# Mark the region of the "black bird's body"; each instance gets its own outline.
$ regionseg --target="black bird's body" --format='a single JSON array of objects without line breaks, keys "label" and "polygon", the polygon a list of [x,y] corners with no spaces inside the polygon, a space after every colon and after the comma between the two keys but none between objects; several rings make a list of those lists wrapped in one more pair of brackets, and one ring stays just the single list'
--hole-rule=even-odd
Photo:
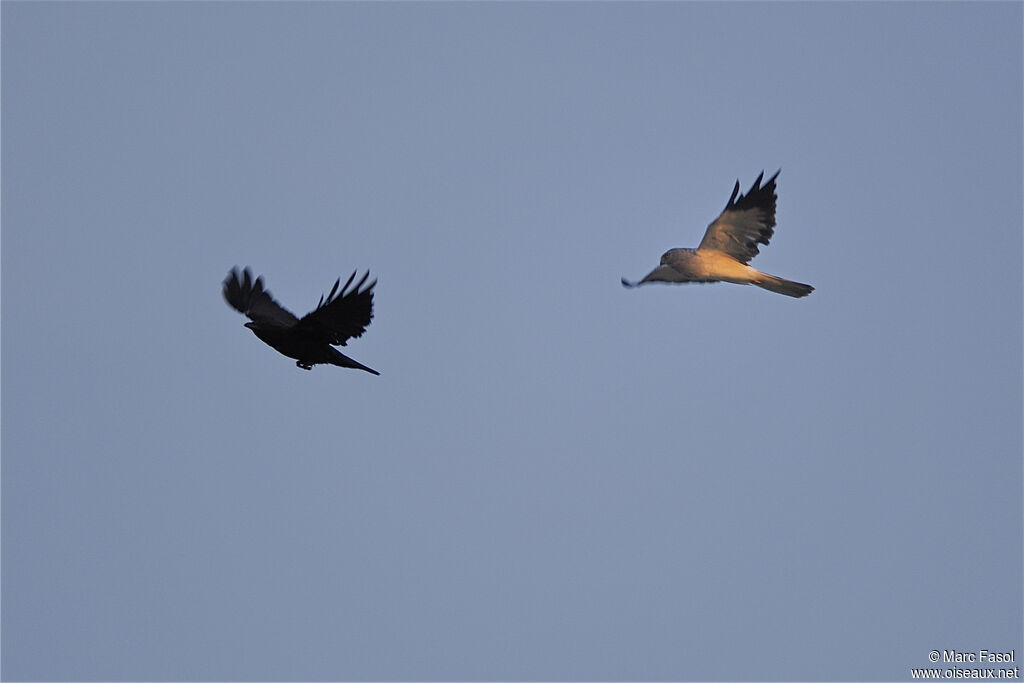
[{"label": "black bird's body", "polygon": [[299,331],[270,327],[263,327],[253,322],[249,322],[244,325],[253,331],[256,336],[282,354],[298,361],[295,365],[309,370],[314,364],[330,364],[339,366],[365,370],[374,374],[379,373],[346,356],[333,347]]},{"label": "black bird's body", "polygon": [[350,289],[356,273],[352,275],[339,291],[340,277],[335,283],[331,291],[312,312],[299,319],[275,301],[263,287],[262,278],[253,279],[247,267],[241,274],[235,267],[223,282],[223,294],[228,304],[251,319],[245,324],[258,338],[284,355],[294,359],[298,367],[308,370],[318,363],[363,370],[379,376],[378,372],[340,353],[334,346],[345,345],[348,339],[360,337],[373,317],[373,290],[376,280],[364,287],[368,273]]}]

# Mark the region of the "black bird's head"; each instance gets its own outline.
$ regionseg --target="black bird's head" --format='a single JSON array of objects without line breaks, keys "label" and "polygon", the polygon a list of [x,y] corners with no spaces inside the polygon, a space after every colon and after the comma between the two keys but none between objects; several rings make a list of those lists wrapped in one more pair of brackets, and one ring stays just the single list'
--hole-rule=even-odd
[{"label": "black bird's head", "polygon": [[[244,323],[244,326],[249,329],[260,339],[272,345],[271,339],[277,336],[275,334],[275,329],[273,325],[269,325],[264,322],[251,321]],[[281,330],[276,330],[278,333]]]}]

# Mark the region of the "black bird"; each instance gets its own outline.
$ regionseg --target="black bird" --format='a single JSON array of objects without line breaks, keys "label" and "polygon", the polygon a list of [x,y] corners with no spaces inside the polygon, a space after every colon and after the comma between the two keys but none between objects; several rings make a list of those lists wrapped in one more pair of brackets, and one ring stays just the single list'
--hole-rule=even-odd
[{"label": "black bird", "polygon": [[262,277],[257,277],[254,281],[248,268],[239,273],[236,266],[229,273],[223,284],[223,293],[228,304],[252,320],[245,324],[258,338],[284,355],[297,360],[297,367],[309,370],[316,364],[330,364],[343,367],[360,369],[376,375],[380,373],[340,353],[334,346],[345,345],[348,339],[361,337],[373,316],[373,290],[376,280],[363,287],[368,277],[368,271],[354,287],[349,288],[356,275],[354,271],[339,292],[340,278],[336,281],[327,297],[322,296],[316,308],[300,319],[281,306],[263,286]]}]

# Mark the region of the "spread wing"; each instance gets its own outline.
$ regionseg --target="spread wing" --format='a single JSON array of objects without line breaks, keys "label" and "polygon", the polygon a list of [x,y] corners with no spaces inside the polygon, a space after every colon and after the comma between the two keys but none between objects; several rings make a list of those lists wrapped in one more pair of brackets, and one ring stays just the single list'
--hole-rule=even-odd
[{"label": "spread wing", "polygon": [[776,180],[779,170],[762,187],[760,184],[763,177],[763,171],[758,177],[746,194],[739,194],[739,182],[737,181],[729,201],[720,216],[710,224],[698,248],[715,250],[723,252],[743,263],[749,262],[759,251],[758,244],[767,245],[774,232],[776,205]]},{"label": "spread wing", "polygon": [[336,281],[329,294],[321,299],[317,307],[300,320],[296,329],[333,345],[345,345],[348,339],[360,337],[373,318],[373,289],[377,280],[362,288],[369,275],[368,271],[354,287],[350,287],[356,275],[355,270],[344,286],[339,289],[340,278]]},{"label": "spread wing", "polygon": [[270,325],[289,327],[297,323],[298,319],[274,300],[269,292],[263,288],[262,277],[257,277],[254,282],[248,267],[240,274],[237,267],[231,270],[223,284],[223,294],[229,305],[255,322]]}]

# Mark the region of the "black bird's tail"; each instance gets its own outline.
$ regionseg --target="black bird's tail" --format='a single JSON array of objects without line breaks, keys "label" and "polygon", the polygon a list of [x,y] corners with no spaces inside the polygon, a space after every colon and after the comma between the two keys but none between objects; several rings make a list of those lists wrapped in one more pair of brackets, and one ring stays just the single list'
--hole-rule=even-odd
[{"label": "black bird's tail", "polygon": [[352,359],[339,352],[335,349],[331,349],[335,352],[332,359],[332,364],[343,367],[363,370],[379,377],[379,372]]}]

